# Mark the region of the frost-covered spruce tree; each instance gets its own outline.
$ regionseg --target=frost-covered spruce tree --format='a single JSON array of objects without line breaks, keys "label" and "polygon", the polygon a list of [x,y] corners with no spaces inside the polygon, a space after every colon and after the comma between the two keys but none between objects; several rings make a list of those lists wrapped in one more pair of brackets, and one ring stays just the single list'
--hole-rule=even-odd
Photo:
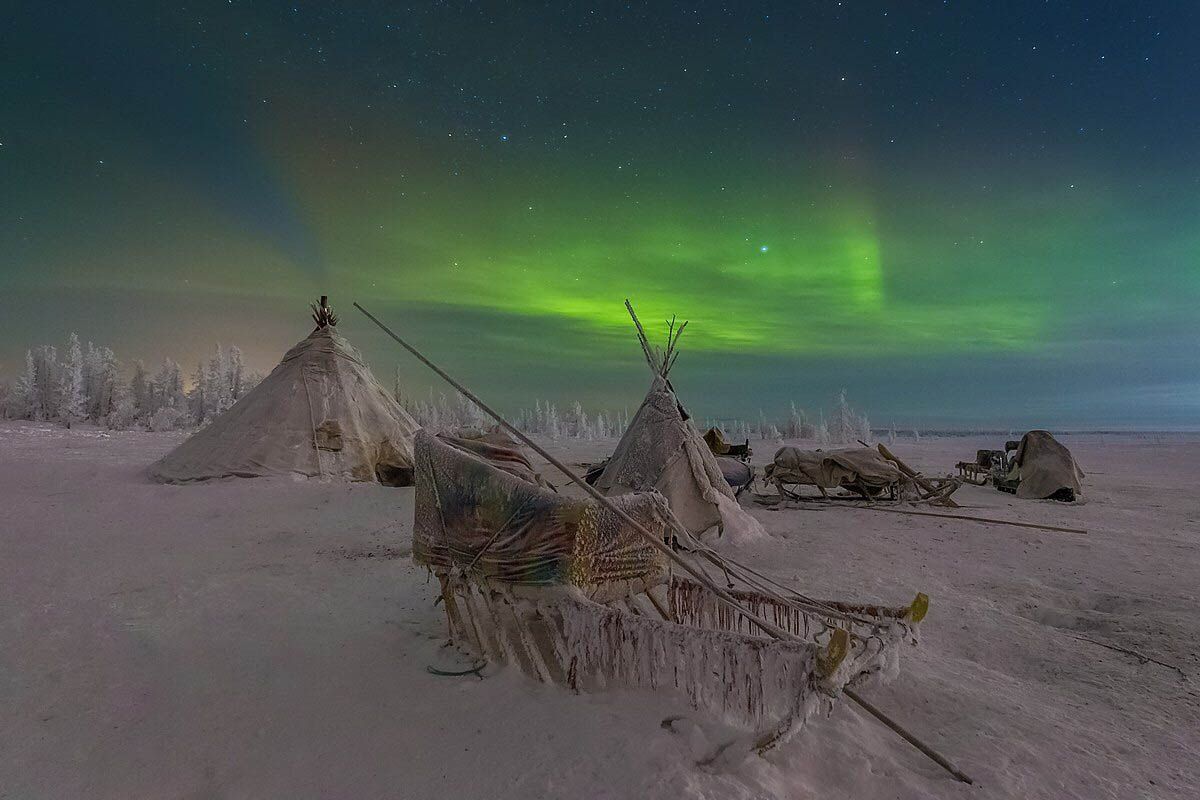
[{"label": "frost-covered spruce tree", "polygon": [[803,436],[802,431],[806,423],[806,418],[803,410],[798,409],[794,401],[791,404],[788,420],[786,424],[784,433],[787,438],[800,438]]},{"label": "frost-covered spruce tree", "polygon": [[149,422],[162,408],[171,408],[175,411],[173,425],[183,426],[189,424],[191,412],[187,395],[184,388],[181,368],[178,363],[170,359],[165,359],[162,365],[149,382],[148,393],[149,398],[141,416]]},{"label": "frost-covered spruce tree", "polygon": [[818,444],[827,446],[830,442],[830,433],[827,425],[823,417],[822,417],[814,432],[814,438]]},{"label": "frost-covered spruce tree", "polygon": [[839,394],[828,428],[828,432],[832,442],[840,444],[851,440],[856,429],[856,419],[847,401],[846,390],[842,389]]},{"label": "frost-covered spruce tree", "polygon": [[33,353],[31,350],[27,350],[25,360],[25,369],[16,384],[13,402],[13,416],[20,419],[36,419],[34,411],[37,400],[37,376]]},{"label": "frost-covered spruce tree", "polygon": [[866,442],[870,442],[872,438],[872,432],[870,422],[865,414],[857,417],[858,429],[856,438]]},{"label": "frost-covered spruce tree", "polygon": [[117,360],[112,348],[95,348],[96,353],[91,369],[90,395],[88,399],[88,406],[91,419],[99,425],[107,425],[109,414],[113,413],[116,403],[128,394],[125,385],[121,383],[121,362]]},{"label": "frost-covered spruce tree", "polygon": [[243,396],[246,390],[244,386],[245,372],[242,351],[236,346],[231,346],[227,354],[226,377],[231,405]]},{"label": "frost-covered spruce tree", "polygon": [[207,375],[209,382],[212,400],[211,407],[211,417],[214,419],[233,405],[232,388],[230,384],[230,372],[228,356],[218,342],[213,358],[209,362]]},{"label": "frost-covered spruce tree", "polygon": [[85,411],[84,417],[94,422],[98,421],[101,416],[97,408],[99,393],[96,383],[101,371],[101,354],[93,342],[88,341],[83,349],[82,370],[82,380]]},{"label": "frost-covered spruce tree", "polygon": [[144,421],[151,412],[149,407],[150,403],[150,391],[149,378],[143,361],[139,359],[134,361],[132,376],[130,380],[129,395],[134,410],[135,418]]},{"label": "frost-covered spruce tree", "polygon": [[[119,374],[113,371],[111,380],[106,379],[101,383],[103,393],[101,407],[106,409],[102,420],[106,427],[117,430],[125,430],[137,424],[137,411],[129,389],[124,383],[119,380]],[[108,369],[107,364],[116,364],[115,358],[106,361],[106,373]]]},{"label": "frost-covered spruce tree", "polygon": [[189,409],[191,416],[191,421],[194,426],[201,426],[209,415],[209,401],[206,395],[207,389],[206,371],[203,362],[198,362],[193,377],[193,387],[189,395]]},{"label": "frost-covered spruce tree", "polygon": [[78,335],[73,332],[68,339],[68,354],[63,370],[57,417],[69,428],[73,423],[87,418],[87,400],[85,392],[83,368],[83,354]]},{"label": "frost-covered spruce tree", "polygon": [[265,379],[266,375],[258,371],[250,370],[243,373],[241,380],[241,396],[245,396],[256,387]]},{"label": "frost-covered spruce tree", "polygon": [[57,352],[54,346],[44,345],[33,350],[27,368],[30,386],[28,399],[30,419],[36,421],[50,420],[54,418],[58,407],[59,383],[59,373],[60,369],[57,359]]}]

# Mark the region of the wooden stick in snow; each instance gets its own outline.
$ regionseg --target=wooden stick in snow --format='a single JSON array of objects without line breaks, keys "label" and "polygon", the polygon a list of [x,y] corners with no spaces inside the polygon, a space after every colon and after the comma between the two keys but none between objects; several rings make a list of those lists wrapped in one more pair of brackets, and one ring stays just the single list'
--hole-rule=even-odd
[{"label": "wooden stick in snow", "polygon": [[1075,638],[1112,650],[1133,656],[1139,659],[1143,663],[1153,663],[1176,671],[1181,677],[1186,679],[1186,674],[1180,667],[1148,656],[1141,652],[1136,650],[1106,643],[1084,636],[1076,634],[1070,634]]},{"label": "wooden stick in snow", "polygon": [[908,742],[960,781],[973,786],[973,780],[938,753],[923,743],[901,726],[889,718],[880,710],[848,687],[842,690],[846,696],[851,698],[865,710]]},{"label": "wooden stick in snow", "polygon": [[954,520],[962,520],[1035,529],[1078,534],[1087,534],[1088,530],[1065,527],[1054,526],[965,515],[939,514],[941,513],[866,506],[862,506],[862,510],[867,510],[938,518]]}]

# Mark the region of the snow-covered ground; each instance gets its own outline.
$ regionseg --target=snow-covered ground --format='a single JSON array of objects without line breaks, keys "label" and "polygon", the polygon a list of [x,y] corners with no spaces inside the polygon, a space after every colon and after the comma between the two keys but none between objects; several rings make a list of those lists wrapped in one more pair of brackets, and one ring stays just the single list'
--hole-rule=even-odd
[{"label": "snow-covered ground", "polygon": [[[754,512],[774,537],[741,549],[739,557],[819,596],[904,603],[919,589],[933,598],[920,647],[906,652],[899,680],[863,693],[958,763],[978,784],[960,785],[889,731],[845,702],[770,756],[705,770],[693,762],[721,731],[670,695],[619,692],[578,696],[500,670],[483,679],[434,677],[424,667],[442,661],[443,621],[424,573],[409,562],[412,490],[258,479],[182,487],[149,484],[142,468],[180,440],[180,435],[119,433],[7,423],[0,430],[0,798],[363,798],[702,797],[719,798],[1200,797],[1200,437],[1064,436],[1087,474],[1083,504],[1023,501],[987,488],[965,487],[956,495],[965,513],[1088,529],[1080,535],[841,508]],[[925,439],[892,448],[927,474],[944,473],[993,439]],[[610,442],[551,442],[552,449],[575,463],[610,451]],[[1086,642],[1077,636],[1138,650],[1182,668],[1189,676]],[[697,726],[665,730],[662,718],[687,713]],[[775,444],[753,443],[762,462]]]}]

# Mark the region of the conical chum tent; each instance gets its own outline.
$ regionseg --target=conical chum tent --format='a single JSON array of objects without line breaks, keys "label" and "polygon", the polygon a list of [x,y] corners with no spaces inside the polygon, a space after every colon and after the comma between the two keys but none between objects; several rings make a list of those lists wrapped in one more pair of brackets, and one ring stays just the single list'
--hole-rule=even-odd
[{"label": "conical chum tent", "polygon": [[162,482],[180,483],[229,477],[302,476],[406,486],[413,483],[413,435],[419,426],[374,377],[358,351],[336,332],[337,319],[322,296],[320,305],[313,305],[316,330],[292,348],[265,379],[218,418],[149,468],[151,477]]},{"label": "conical chum tent", "polygon": [[675,346],[687,322],[676,328],[672,319],[665,351],[651,346],[631,305],[625,302],[634,321],[644,354],[654,375],[650,389],[595,484],[598,490],[608,495],[619,495],[627,492],[656,490],[665,496],[672,513],[689,532],[697,536],[715,526],[735,539],[762,533],[761,525],[738,504],[711,450],[695,428],[675,393],[668,376],[678,354]]}]

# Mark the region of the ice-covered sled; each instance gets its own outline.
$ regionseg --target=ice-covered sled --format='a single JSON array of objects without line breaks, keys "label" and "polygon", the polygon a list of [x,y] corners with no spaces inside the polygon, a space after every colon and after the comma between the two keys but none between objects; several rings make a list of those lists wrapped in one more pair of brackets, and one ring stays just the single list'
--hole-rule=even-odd
[{"label": "ice-covered sled", "polygon": [[[582,691],[619,687],[678,691],[694,706],[744,728],[759,751],[789,739],[818,708],[829,704],[844,687],[896,673],[901,645],[914,642],[928,602],[922,594],[908,607],[886,607],[813,600],[712,551],[692,538],[685,538],[696,577],[684,575],[621,514],[663,539],[675,534],[686,537],[659,493],[630,493],[612,498],[613,509],[589,500],[557,495],[494,467],[453,442],[419,432],[415,441],[416,507],[413,558],[438,576],[452,641],[480,657],[514,665],[536,679]],[[752,615],[787,633],[785,638],[763,636]],[[718,574],[722,597],[698,577]]]}]

